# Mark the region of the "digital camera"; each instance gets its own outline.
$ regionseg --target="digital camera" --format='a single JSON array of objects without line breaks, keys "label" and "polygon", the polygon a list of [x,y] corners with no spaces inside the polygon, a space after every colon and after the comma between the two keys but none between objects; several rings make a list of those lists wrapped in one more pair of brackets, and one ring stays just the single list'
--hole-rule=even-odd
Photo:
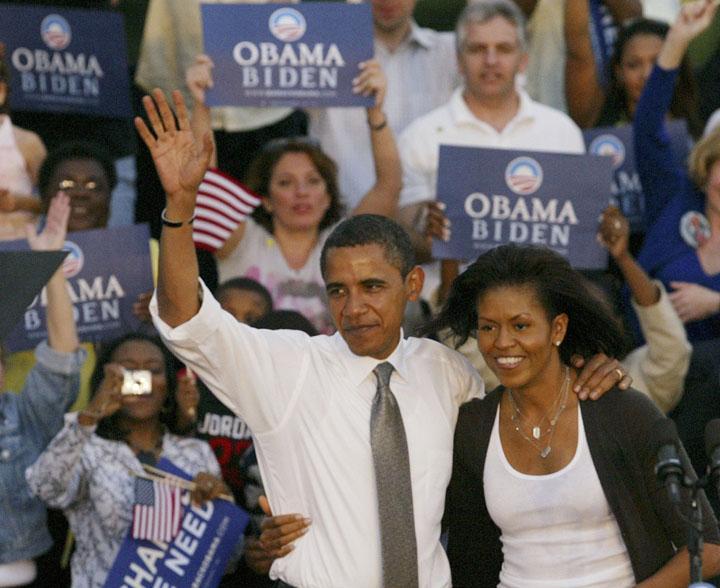
[{"label": "digital camera", "polygon": [[123,370],[123,383],[121,389],[121,395],[132,395],[136,396],[141,395],[149,395],[152,391],[152,373],[148,370]]}]

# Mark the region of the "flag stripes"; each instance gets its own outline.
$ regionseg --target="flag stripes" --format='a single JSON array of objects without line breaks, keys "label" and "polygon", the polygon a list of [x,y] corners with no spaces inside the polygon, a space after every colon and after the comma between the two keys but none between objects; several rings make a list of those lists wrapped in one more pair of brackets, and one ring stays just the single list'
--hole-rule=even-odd
[{"label": "flag stripes", "polygon": [[217,170],[211,168],[206,173],[198,189],[195,211],[195,220],[193,224],[193,239],[196,247],[212,251],[219,249],[231,234],[260,203],[262,199],[232,177]]},{"label": "flag stripes", "polygon": [[132,538],[137,539],[145,539],[155,541],[170,542],[178,532],[182,519],[181,489],[177,486],[165,482],[136,478],[135,483],[135,503],[133,509]]}]

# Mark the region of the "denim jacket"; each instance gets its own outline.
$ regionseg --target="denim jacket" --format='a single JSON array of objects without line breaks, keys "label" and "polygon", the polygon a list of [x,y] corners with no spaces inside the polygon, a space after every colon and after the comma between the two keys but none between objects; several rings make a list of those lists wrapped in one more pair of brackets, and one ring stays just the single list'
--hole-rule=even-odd
[{"label": "denim jacket", "polygon": [[85,358],[85,351],[80,349],[72,353],[60,353],[53,350],[43,341],[35,351],[37,361],[27,378],[21,394],[7,393],[0,394],[0,522],[0,564],[36,557],[49,549],[52,541],[46,526],[46,514],[44,505],[39,499],[31,496],[24,474],[26,468],[33,464],[49,442],[63,426],[63,414],[76,399],[79,388],[79,372]]}]

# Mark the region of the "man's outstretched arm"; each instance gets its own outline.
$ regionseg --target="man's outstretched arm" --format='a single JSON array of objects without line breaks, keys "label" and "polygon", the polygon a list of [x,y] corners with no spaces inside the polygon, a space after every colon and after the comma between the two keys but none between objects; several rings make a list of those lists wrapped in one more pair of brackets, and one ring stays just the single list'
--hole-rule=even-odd
[{"label": "man's outstretched arm", "polygon": [[209,164],[212,152],[212,140],[207,134],[199,143],[193,136],[186,107],[179,91],[174,91],[172,96],[175,108],[176,119],[162,91],[156,89],[151,96],[143,97],[143,103],[151,128],[140,118],[135,118],[135,125],[142,139],[149,149],[166,195],[165,219],[180,226],[169,226],[165,222],[161,233],[157,293],[159,317],[172,328],[187,321],[197,313],[199,308],[198,285],[199,274],[190,221],[194,213],[197,189]]}]

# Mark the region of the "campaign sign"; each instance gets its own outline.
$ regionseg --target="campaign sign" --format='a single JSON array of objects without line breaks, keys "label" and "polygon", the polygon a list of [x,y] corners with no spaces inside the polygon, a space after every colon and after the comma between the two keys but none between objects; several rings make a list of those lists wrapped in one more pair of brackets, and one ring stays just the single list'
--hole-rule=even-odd
[{"label": "campaign sign", "polygon": [[212,106],[278,106],[301,107],[330,106],[371,106],[374,98],[357,95],[352,92],[352,80],[359,74],[358,63],[372,58],[374,53],[371,8],[369,3],[357,4],[314,2],[304,2],[294,5],[262,4],[201,4],[205,53],[212,57],[214,87],[207,91],[207,103]]},{"label": "campaign sign", "polygon": [[[83,341],[96,341],[115,338],[127,332],[136,330],[142,325],[132,312],[132,307],[139,294],[153,290],[153,284],[149,250],[149,229],[147,225],[135,225],[108,229],[82,231],[68,234],[64,249],[69,252],[63,264],[79,337]],[[46,314],[47,294],[44,288],[26,310],[22,320],[6,339],[7,346],[12,351],[34,348],[39,342],[47,338]],[[0,242],[0,250],[28,250],[28,243],[24,241]]]},{"label": "campaign sign", "polygon": [[608,205],[612,172],[610,159],[602,157],[440,145],[437,198],[446,204],[445,213],[452,225],[450,242],[433,240],[433,257],[441,259],[474,260],[480,254],[499,245],[510,243],[546,246],[567,257],[574,267],[588,269],[605,268],[607,261],[607,253],[596,241],[599,216]]},{"label": "campaign sign", "polygon": [[[223,499],[215,499],[198,506],[191,503],[189,492],[184,492],[182,500],[184,509],[180,531],[170,543],[133,539],[129,528],[105,583],[104,588],[214,588],[219,585],[229,560],[250,518],[244,510]],[[159,468],[186,479],[191,478],[167,460],[161,459],[158,464]]]},{"label": "campaign sign", "polygon": [[10,103],[13,110],[72,113],[113,117],[131,117],[131,112],[124,26],[121,14],[108,11],[86,11],[47,6],[18,6],[3,4],[0,8],[0,39],[6,46],[6,61],[11,70],[10,83]]},{"label": "campaign sign", "polygon": [[[612,193],[611,203],[619,208],[629,220],[632,232],[644,232],[646,228],[645,217],[645,201],[639,176],[636,166],[632,125],[618,127],[607,127],[591,129],[583,131],[588,154],[609,156],[613,163],[614,176],[611,189]],[[688,155],[690,141],[686,121],[669,121],[666,126],[677,161],[685,162]]]}]

